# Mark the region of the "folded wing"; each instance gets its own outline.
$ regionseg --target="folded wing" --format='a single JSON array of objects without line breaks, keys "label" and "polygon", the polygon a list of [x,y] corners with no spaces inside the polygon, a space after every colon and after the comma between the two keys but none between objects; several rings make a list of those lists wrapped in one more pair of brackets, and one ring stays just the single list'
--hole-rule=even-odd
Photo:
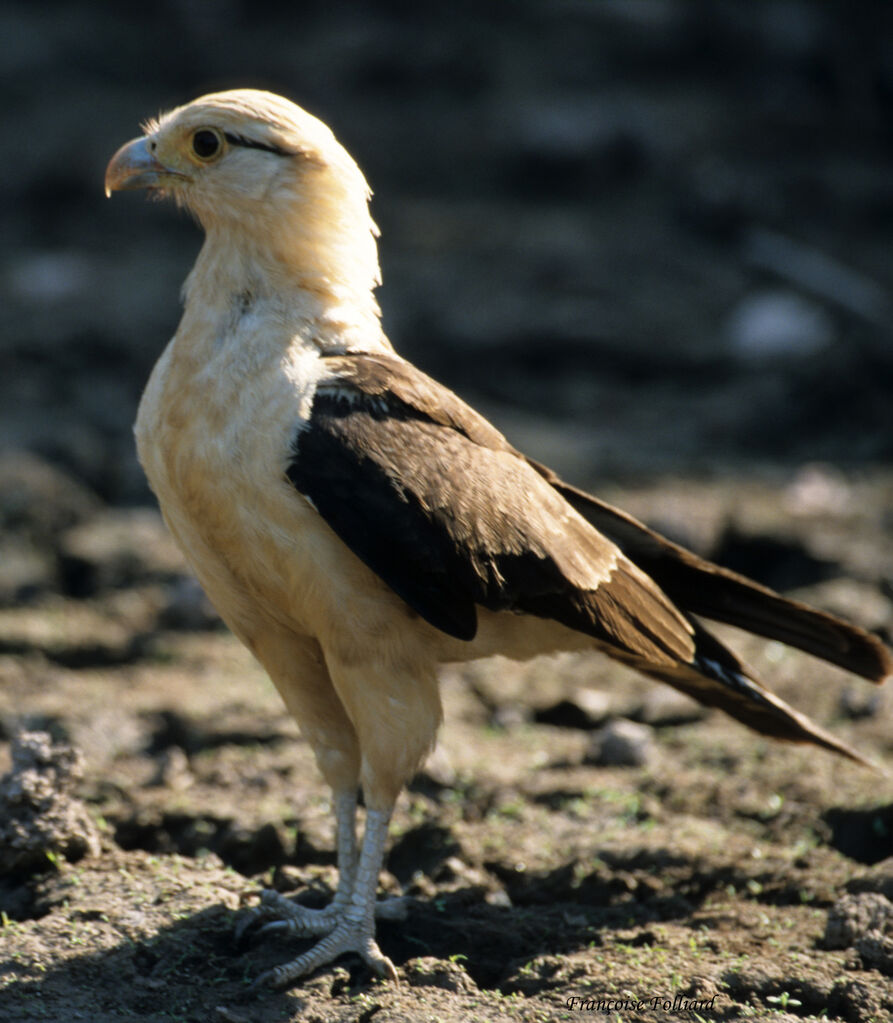
[{"label": "folded wing", "polygon": [[448,391],[397,357],[361,355],[327,358],[328,373],[317,388],[308,425],[297,436],[287,476],[344,542],[426,621],[458,639],[472,640],[477,628],[476,606],[549,618],[658,663],[672,663],[693,655],[692,626],[653,582],[584,519],[489,424]]},{"label": "folded wing", "polygon": [[865,758],[785,703],[750,676],[738,659],[692,617],[697,615],[732,624],[795,646],[871,679],[880,680],[893,669],[890,653],[876,637],[839,619],[783,597],[749,579],[715,565],[674,544],[622,512],[562,482],[552,471],[518,454],[498,431],[449,391],[401,359],[386,354],[326,357],[327,370],[317,387],[308,424],[297,434],[287,472],[288,479],[313,505],[339,538],[425,621],[460,640],[475,638],[478,608],[539,616],[592,636],[606,653],[763,733],[793,741],[809,741],[864,763]]}]

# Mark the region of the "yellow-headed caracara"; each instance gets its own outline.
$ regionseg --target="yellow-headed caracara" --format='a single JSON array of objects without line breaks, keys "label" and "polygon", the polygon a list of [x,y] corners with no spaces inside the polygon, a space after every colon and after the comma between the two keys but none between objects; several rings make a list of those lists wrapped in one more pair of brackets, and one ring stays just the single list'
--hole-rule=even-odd
[{"label": "yellow-headed caracara", "polygon": [[[877,682],[893,671],[891,652],[865,631],[772,592],[671,543],[629,516],[572,487],[521,453],[458,397],[395,354],[380,326],[376,235],[363,174],[325,125],[286,99],[262,91],[238,90],[205,96],[146,125],[144,135],[120,148],[108,165],[105,190],[148,189],[188,207],[207,235],[184,289],[185,309],[178,330],[154,369],[140,405],[135,429],[140,458],[169,527],[222,618],[263,664],[301,728],[333,793],[340,881],[330,906],[313,912],[269,891],[247,920],[266,920],[264,931],[319,935],[314,948],[261,978],[283,984],[352,951],[383,976],[397,976],[375,941],[376,890],[392,806],[433,745],[441,718],[437,665],[501,654],[519,660],[550,651],[598,649],[773,737],[815,743],[860,761],[859,755],[765,689],[694,616],[730,623],[794,646]],[[367,806],[362,844],[354,838],[358,788]]]}]

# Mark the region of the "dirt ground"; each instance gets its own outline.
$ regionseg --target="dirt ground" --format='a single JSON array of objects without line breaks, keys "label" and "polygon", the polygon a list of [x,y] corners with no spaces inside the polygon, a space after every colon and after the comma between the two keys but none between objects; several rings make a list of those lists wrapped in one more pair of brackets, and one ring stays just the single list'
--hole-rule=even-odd
[{"label": "dirt ground", "polygon": [[[893,637],[893,8],[887,0],[514,0],[509,4],[333,0],[164,0],[151,6],[9,0],[0,5],[0,125],[9,145],[0,197],[0,958],[0,1023],[362,1021],[823,1019],[881,1023],[893,1017],[893,782],[818,751],[773,744],[603,660],[575,658],[444,671],[446,721],[437,752],[398,805],[382,891],[408,895],[408,919],[379,925],[380,944],[398,967],[400,986],[378,983],[350,958],[287,991],[251,990],[252,979],[302,950],[299,940],[234,940],[234,922],[263,885],[321,904],[335,881],[327,793],[270,683],[215,619],[165,533],[134,456],[131,423],[147,374],[179,319],[178,291],[200,244],[194,225],[168,207],[101,193],[105,162],[147,116],[215,89],[249,85],[281,91],[330,123],[369,177],[381,238],[383,322],[396,347],[490,416],[518,447],[707,556]],[[780,694],[893,772],[893,696],[778,646],[732,634],[729,641]]]},{"label": "dirt ground", "polygon": [[[50,596],[31,607],[0,610],[0,754],[7,769],[14,726],[49,733],[30,766],[50,782],[33,797],[51,823],[1,883],[0,1019],[13,1021],[250,1021],[547,1020],[598,1017],[624,1021],[770,1019],[886,1020],[893,1014],[893,805],[889,778],[810,749],[781,746],[601,659],[575,656],[518,665],[499,660],[443,672],[446,721],[438,750],[398,806],[382,891],[411,897],[407,921],[379,924],[380,944],[398,967],[400,986],[378,982],[350,957],[287,991],[251,990],[251,979],[306,947],[298,939],[234,941],[237,916],[263,885],[321,904],[335,880],[326,792],[274,689],[238,643],[218,627],[187,579],[155,513],[105,510],[63,530],[62,550],[92,589],[88,598]],[[635,511],[699,533],[704,543],[770,551],[775,567],[814,581],[797,593],[891,635],[893,601],[876,568],[893,558],[889,519],[893,478],[879,474],[819,480],[815,474],[788,480],[674,481],[609,495]],[[885,694],[785,648],[735,635],[736,646],[779,693],[893,770],[893,700]],[[16,467],[26,493],[52,480],[71,508],[78,488],[58,472],[22,458]],[[621,719],[639,723],[628,766],[603,741]],[[0,788],[8,819],[28,814],[8,776]],[[82,751],[83,762],[73,768],[59,753],[66,743]]]}]

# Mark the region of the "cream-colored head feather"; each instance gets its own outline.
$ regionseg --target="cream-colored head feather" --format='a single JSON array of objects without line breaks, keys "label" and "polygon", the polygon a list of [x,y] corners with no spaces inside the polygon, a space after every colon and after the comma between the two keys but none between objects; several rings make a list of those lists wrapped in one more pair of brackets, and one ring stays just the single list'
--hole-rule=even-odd
[{"label": "cream-colored head feather", "polygon": [[367,207],[371,192],[359,167],[324,123],[283,97],[259,90],[243,89],[205,95],[144,125],[144,136],[124,146],[113,158],[106,175],[107,191],[143,187],[172,198],[195,214],[209,238],[187,285],[188,295],[213,261],[219,278],[221,254],[227,253],[250,273],[252,263],[261,286],[299,288],[307,295],[317,296],[328,319],[343,319],[349,309],[367,324],[371,315],[377,328],[378,308],[372,293],[380,281],[376,242],[377,230]]}]

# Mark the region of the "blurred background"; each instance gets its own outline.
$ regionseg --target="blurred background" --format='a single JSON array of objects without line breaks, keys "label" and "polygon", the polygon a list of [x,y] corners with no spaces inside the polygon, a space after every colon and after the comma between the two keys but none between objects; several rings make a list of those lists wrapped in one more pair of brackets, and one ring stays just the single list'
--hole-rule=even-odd
[{"label": "blurred background", "polygon": [[24,565],[5,595],[30,593],[46,569],[27,552],[29,543],[84,518],[87,509],[152,503],[133,453],[131,425],[144,381],[179,319],[179,289],[200,245],[199,231],[184,214],[134,195],[102,196],[106,160],[150,116],[210,90],[249,85],[284,93],[326,121],[356,158],[374,189],[373,213],[381,228],[384,323],[396,347],[492,417],[516,444],[580,484],[601,487],[674,477],[724,478],[753,473],[800,480],[805,466],[823,465],[818,483],[881,470],[893,458],[893,7],[885,0],[555,0],[496,2],[163,0],[141,4],[22,2],[0,4],[3,159],[0,352],[0,439],[5,563]]}]

